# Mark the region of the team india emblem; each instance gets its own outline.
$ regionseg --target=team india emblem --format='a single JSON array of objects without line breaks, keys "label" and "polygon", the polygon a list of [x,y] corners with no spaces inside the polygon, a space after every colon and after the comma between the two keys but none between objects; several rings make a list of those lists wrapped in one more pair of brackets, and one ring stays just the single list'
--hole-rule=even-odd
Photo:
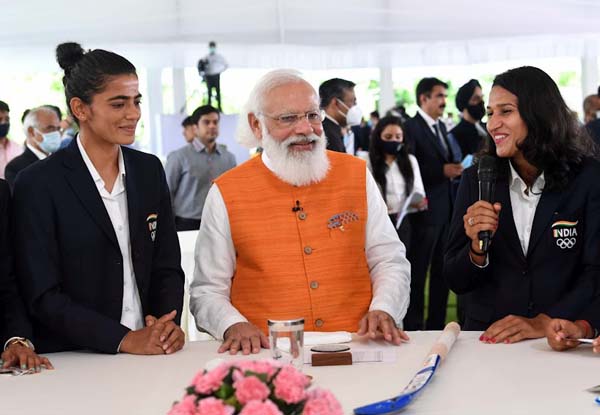
[{"label": "team india emblem", "polygon": [[578,235],[576,227],[579,221],[574,222],[566,221],[556,221],[552,226],[552,233],[558,247],[562,249],[570,249],[576,244]]},{"label": "team india emblem", "polygon": [[157,214],[150,214],[146,219],[151,239],[153,242],[155,241],[157,225]]}]

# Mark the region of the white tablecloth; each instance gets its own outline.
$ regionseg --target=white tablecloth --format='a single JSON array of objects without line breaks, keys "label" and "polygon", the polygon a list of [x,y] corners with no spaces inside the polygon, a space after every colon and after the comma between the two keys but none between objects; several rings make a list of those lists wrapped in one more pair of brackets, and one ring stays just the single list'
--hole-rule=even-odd
[{"label": "white tablecloth", "polygon": [[[544,414],[599,414],[600,408],[594,402],[594,395],[583,390],[600,383],[600,356],[593,355],[589,346],[561,353],[551,351],[543,339],[510,345],[481,344],[478,340],[479,333],[467,332],[462,334],[428,386],[419,397],[403,414],[485,415]],[[218,357],[233,358],[216,353],[217,341],[188,343],[182,351],[170,356],[103,355],[80,352],[61,353],[48,355],[56,367],[56,371],[45,371],[40,374],[20,377],[0,376],[0,414],[49,415],[165,414],[173,401],[179,399],[194,374],[210,360]],[[304,371],[314,377],[314,384],[331,390],[342,403],[345,413],[351,414],[352,408],[399,394],[419,367],[439,332],[409,332],[412,342],[396,347],[397,359],[393,364],[369,363],[332,367],[313,367],[305,365]],[[268,357],[268,351],[263,350],[259,357]]]}]

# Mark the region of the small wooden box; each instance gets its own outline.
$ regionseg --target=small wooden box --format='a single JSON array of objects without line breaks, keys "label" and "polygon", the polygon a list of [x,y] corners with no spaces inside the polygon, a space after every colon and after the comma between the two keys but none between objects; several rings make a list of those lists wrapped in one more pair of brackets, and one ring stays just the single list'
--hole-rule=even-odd
[{"label": "small wooden box", "polygon": [[311,357],[311,362],[312,366],[324,366],[347,365],[352,365],[352,356],[351,352],[334,352],[330,353],[324,352],[314,352]]}]

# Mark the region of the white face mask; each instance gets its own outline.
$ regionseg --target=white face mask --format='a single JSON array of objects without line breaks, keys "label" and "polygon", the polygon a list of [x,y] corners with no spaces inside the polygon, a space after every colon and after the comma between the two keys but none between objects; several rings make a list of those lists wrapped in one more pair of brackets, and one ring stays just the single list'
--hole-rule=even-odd
[{"label": "white face mask", "polygon": [[346,121],[347,125],[352,126],[358,125],[361,123],[362,117],[362,110],[356,105],[351,106],[353,107],[348,108],[348,106],[338,99],[339,104],[340,103],[348,110],[346,114],[345,113]]},{"label": "white face mask", "polygon": [[56,152],[59,148],[61,143],[61,136],[60,132],[56,131],[48,133],[42,133],[38,130],[36,130],[42,137],[42,141],[37,143],[44,153],[49,154]]}]

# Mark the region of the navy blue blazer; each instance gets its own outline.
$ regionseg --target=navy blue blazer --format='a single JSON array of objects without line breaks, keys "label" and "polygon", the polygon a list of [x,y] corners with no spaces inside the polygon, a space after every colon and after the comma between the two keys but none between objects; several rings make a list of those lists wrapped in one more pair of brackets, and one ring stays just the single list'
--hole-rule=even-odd
[{"label": "navy blue blazer", "polygon": [[[409,145],[409,151],[414,154],[418,162],[428,202],[428,210],[410,215],[414,223],[433,224],[439,225],[448,223],[451,219],[453,200],[451,180],[444,175],[443,168],[444,164],[460,162],[460,154],[454,154],[458,146],[454,146],[453,142],[449,142],[449,150],[447,158],[440,141],[434,134],[423,117],[418,113],[405,123],[406,141]],[[439,122],[441,133],[446,137],[448,136],[444,122]]]},{"label": "navy blue blazer", "polygon": [[27,146],[24,151],[21,155],[20,155],[11,160],[6,166],[5,171],[5,177],[12,191],[13,190],[17,174],[22,170],[26,168],[30,165],[40,160]]},{"label": "navy blue blazer", "polygon": [[[52,352],[84,348],[116,354],[119,344],[130,329],[120,324],[123,289],[123,260],[112,224],[96,186],[83,160],[75,139],[68,147],[22,171],[17,178],[14,190],[14,214],[17,273],[23,291],[25,302],[33,317],[34,341],[39,352]],[[132,261],[144,315],[160,316],[176,309],[178,322],[182,309],[184,276],[180,264],[180,252],[165,175],[161,163],[155,156],[122,147],[124,162]]]},{"label": "navy blue blazer", "polygon": [[444,275],[450,289],[459,294],[469,293],[464,330],[485,330],[492,323],[511,314],[531,318],[542,312],[554,318],[574,319],[579,317],[584,309],[589,305],[596,292],[600,275],[600,176],[600,163],[591,159],[585,161],[580,170],[563,191],[543,191],[534,216],[527,255],[523,254],[514,221],[509,192],[508,160],[500,161],[504,173],[499,175],[496,183],[495,200],[502,204],[497,231],[493,238],[489,251],[489,265],[481,270],[472,263],[469,256],[470,240],[465,234],[463,217],[468,207],[478,200],[478,185],[476,167],[471,167],[465,171],[458,193],[445,254]]},{"label": "navy blue blazer", "polygon": [[0,179],[0,351],[8,338],[16,336],[21,337],[32,338],[32,329],[14,277],[12,247],[9,223],[10,211],[10,193],[8,185],[5,181]]}]

